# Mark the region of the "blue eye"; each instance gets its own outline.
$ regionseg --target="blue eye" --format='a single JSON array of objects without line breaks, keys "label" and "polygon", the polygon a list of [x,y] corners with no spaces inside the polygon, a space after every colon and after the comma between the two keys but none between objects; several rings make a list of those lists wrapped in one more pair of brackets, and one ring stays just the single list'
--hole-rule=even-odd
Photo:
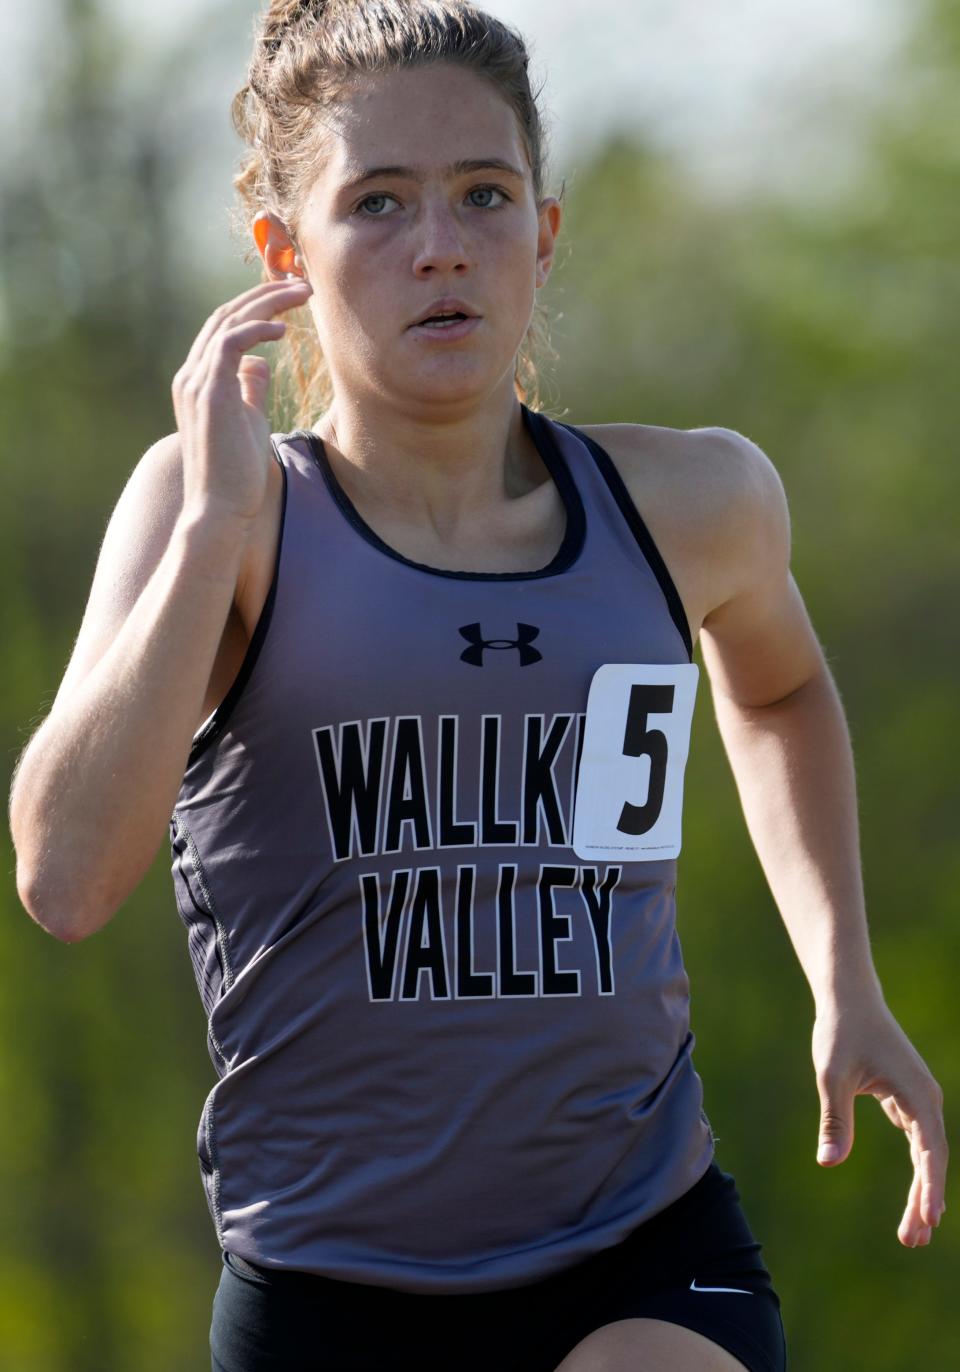
[{"label": "blue eye", "polygon": [[[362,217],[378,218],[376,217],[389,217],[381,213],[366,211],[366,207],[370,201],[381,201],[392,200],[396,201],[395,197],[386,193],[371,193],[362,200],[357,207],[355,213],[363,212]],[[503,201],[507,201],[511,198],[498,187],[490,185],[472,187],[469,195],[481,194],[490,192],[500,196]],[[474,207],[496,209],[501,208],[500,204],[487,204]]]},{"label": "blue eye", "polygon": [[[358,207],[358,210],[362,209],[370,200],[387,200],[395,198],[382,193],[376,193],[366,196]],[[373,214],[365,217],[385,217],[381,215]]]},{"label": "blue eye", "polygon": [[[509,199],[504,192],[497,187],[493,186],[479,186],[472,189],[470,194],[490,192],[497,195],[500,195],[503,200]],[[494,205],[489,208],[499,208],[499,205]]]}]

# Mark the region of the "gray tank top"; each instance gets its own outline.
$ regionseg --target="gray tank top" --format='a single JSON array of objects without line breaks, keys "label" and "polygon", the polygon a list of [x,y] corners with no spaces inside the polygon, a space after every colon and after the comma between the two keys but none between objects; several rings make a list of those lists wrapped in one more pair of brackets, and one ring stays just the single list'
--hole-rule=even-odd
[{"label": "gray tank top", "polygon": [[692,1058],[688,984],[674,917],[682,780],[696,680],[689,629],[675,586],[609,455],[580,430],[523,407],[523,420],[566,505],[566,532],[556,556],[540,570],[496,573],[432,569],[391,550],[364,521],[334,476],[319,436],[305,430],[271,436],[284,481],[280,542],[270,591],[235,684],[195,736],[170,825],[173,878],[218,1079],[204,1102],[197,1139],[201,1176],[220,1247],[257,1264],[415,1292],[476,1292],[534,1282],[617,1242],[700,1180],[713,1159],[714,1142]]}]

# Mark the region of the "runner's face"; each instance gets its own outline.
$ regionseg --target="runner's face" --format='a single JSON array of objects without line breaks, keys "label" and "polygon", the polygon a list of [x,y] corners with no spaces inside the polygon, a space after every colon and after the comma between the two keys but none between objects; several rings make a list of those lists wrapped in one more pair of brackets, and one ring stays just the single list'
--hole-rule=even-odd
[{"label": "runner's face", "polygon": [[[309,303],[336,390],[390,399],[453,400],[487,394],[509,373],[532,316],[536,290],[548,277],[560,215],[560,204],[551,196],[537,210],[529,166],[514,112],[491,85],[461,67],[440,63],[363,78],[325,118],[330,128],[327,157],[309,193],[299,225],[299,255],[314,290]],[[440,296],[457,296],[481,317],[463,337],[410,328]],[[515,170],[487,165],[472,171],[451,171],[454,162],[499,159]],[[390,166],[412,171],[383,173],[352,185],[366,170]]]}]

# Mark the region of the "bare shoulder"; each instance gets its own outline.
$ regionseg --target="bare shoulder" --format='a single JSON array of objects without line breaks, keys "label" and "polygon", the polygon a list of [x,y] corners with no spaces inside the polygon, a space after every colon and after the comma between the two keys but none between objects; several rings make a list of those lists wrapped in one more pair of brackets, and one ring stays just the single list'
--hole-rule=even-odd
[{"label": "bare shoulder", "polygon": [[737,593],[745,581],[757,577],[766,560],[780,560],[789,553],[789,524],[783,484],[773,462],[755,442],[730,428],[716,427],[685,430],[646,424],[616,423],[577,426],[608,453],[667,565],[685,608],[694,640],[709,612]]},{"label": "bare shoulder", "polygon": [[674,510],[679,496],[684,519],[709,523],[722,523],[748,512],[757,501],[761,503],[782,492],[782,483],[773,462],[755,442],[730,428],[716,427],[685,430],[653,425],[620,423],[578,426],[608,452],[632,495],[635,489],[652,498],[669,497]]}]

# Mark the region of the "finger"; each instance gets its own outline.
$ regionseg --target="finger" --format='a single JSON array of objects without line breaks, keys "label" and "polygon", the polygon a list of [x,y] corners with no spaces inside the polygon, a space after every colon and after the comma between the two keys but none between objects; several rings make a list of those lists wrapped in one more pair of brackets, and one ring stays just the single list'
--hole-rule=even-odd
[{"label": "finger", "polygon": [[245,354],[240,360],[238,372],[241,392],[244,403],[256,409],[261,414],[265,412],[265,406],[271,378],[270,363],[265,359],[255,355]]},{"label": "finger", "polygon": [[[921,1189],[920,1206],[923,1223],[932,1226],[937,1224],[945,1196],[945,1179],[949,1149],[946,1137],[941,1106],[937,1103],[919,1109],[910,1121],[911,1153],[915,1168],[919,1172]],[[905,1108],[900,1100],[901,1113]]]},{"label": "finger", "polygon": [[226,356],[234,357],[236,345],[243,351],[260,343],[277,340],[285,330],[285,322],[274,318],[276,314],[305,303],[310,291],[302,280],[281,283],[281,288],[255,298],[227,313],[209,336],[205,353],[196,364],[196,375],[201,386],[209,386],[222,367]]},{"label": "finger", "polygon": [[275,314],[303,302],[311,293],[308,284],[299,279],[263,283],[218,306],[206,320],[189,351],[184,365],[186,369],[205,372],[209,346],[212,339],[221,329],[253,319],[272,319]]},{"label": "finger", "polygon": [[898,1229],[898,1237],[904,1246],[914,1247],[929,1242],[931,1232],[923,1223],[919,1212],[922,1180],[920,1170],[916,1168],[912,1180],[906,1208]]},{"label": "finger", "polygon": [[936,1150],[925,1146],[921,1123],[915,1120],[911,1125],[909,1135],[910,1149],[914,1172],[906,1208],[898,1232],[901,1241],[907,1246],[922,1246],[931,1242],[933,1229],[939,1221],[942,1191],[938,1189],[936,1180],[938,1160]]},{"label": "finger", "polygon": [[935,1149],[921,1133],[918,1143],[919,1169],[921,1180],[921,1215],[924,1224],[933,1227],[938,1223],[945,1183],[941,1178],[941,1169]]},{"label": "finger", "polygon": [[910,1123],[902,1114],[893,1095],[884,1096],[876,1092],[882,1108],[888,1117],[895,1126],[909,1133]]},{"label": "finger", "polygon": [[[266,363],[266,359],[246,358],[246,350],[259,344],[278,340],[283,334],[285,326],[283,321],[255,318],[222,330],[210,343],[202,385],[210,398],[208,403],[213,403],[214,397],[224,400],[232,389],[232,383],[241,381],[241,366],[245,375],[250,363]],[[219,390],[225,380],[227,385],[227,393]]]},{"label": "finger", "polygon": [[260,298],[269,292],[272,287],[276,287],[277,282],[263,282],[237,296],[220,303],[208,316],[199,330],[187,355],[185,365],[190,366],[196,365],[204,353],[211,336],[227,317],[246,302]]},{"label": "finger", "polygon": [[935,1226],[944,1203],[946,1170],[949,1153],[943,1118],[943,1096],[938,1084],[929,1077],[924,1085],[909,1093],[902,1088],[891,1092],[880,1101],[889,1119],[907,1132],[914,1169],[919,1178],[920,1191],[917,1200],[918,1217],[924,1225]]},{"label": "finger", "polygon": [[[925,1138],[919,1119],[912,1118],[902,1098],[899,1102],[895,1094],[883,1095],[879,1090],[876,1094],[885,1113],[892,1122],[906,1133],[914,1171],[905,1211],[898,1229],[898,1237],[907,1246],[925,1245],[931,1241],[933,1228],[938,1222],[944,1189],[937,1190],[935,1179],[937,1175],[937,1150],[925,1147]],[[943,1125],[938,1106],[933,1108],[934,1134],[938,1122]],[[943,1170],[945,1174],[946,1151],[943,1156]],[[944,1134],[943,1145],[946,1150],[946,1140]]]}]

